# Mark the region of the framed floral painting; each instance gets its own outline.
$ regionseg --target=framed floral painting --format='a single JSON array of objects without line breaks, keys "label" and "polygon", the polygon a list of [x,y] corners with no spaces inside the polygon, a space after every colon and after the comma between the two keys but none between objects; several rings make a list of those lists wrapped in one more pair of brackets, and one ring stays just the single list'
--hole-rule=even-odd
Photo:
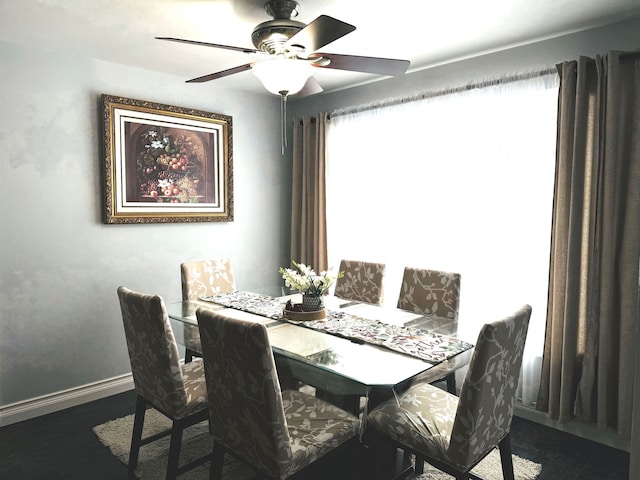
[{"label": "framed floral painting", "polygon": [[233,220],[232,129],[231,116],[102,94],[102,107],[104,162],[104,222],[108,224],[121,223],[212,222]]}]

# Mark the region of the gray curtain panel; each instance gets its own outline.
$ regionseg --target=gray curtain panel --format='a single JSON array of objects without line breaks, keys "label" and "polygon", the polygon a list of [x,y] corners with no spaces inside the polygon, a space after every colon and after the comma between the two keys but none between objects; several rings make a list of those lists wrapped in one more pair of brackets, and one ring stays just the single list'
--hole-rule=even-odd
[{"label": "gray curtain panel", "polygon": [[325,140],[328,117],[327,113],[320,113],[313,117],[306,117],[294,121],[293,136],[292,200],[291,241],[291,260],[311,266],[318,272],[328,269],[326,223],[326,197],[325,174],[326,157]]},{"label": "gray curtain panel", "polygon": [[537,408],[564,423],[575,416],[604,428],[613,428],[624,438],[629,438],[631,429],[635,334],[638,317],[638,265],[640,253],[640,54],[611,52],[593,59],[584,57],[557,66],[561,79],[559,98],[557,149],[548,310],[542,373]]}]

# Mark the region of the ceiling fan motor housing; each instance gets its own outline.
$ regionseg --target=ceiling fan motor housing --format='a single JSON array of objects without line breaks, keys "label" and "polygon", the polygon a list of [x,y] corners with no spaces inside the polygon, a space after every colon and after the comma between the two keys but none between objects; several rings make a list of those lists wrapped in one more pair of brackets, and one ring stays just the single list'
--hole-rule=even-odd
[{"label": "ceiling fan motor housing", "polygon": [[252,37],[252,41],[256,49],[272,54],[284,53],[286,50],[283,45],[292,37],[306,26],[304,23],[299,22],[287,19],[277,19],[261,23],[253,30]]},{"label": "ceiling fan motor housing", "polygon": [[299,6],[297,2],[290,0],[270,0],[264,5],[265,11],[274,19],[262,23],[256,26],[252,34],[252,41],[256,49],[272,54],[276,54],[285,53],[284,43],[305,27],[307,25],[290,19],[297,16],[299,12]]}]

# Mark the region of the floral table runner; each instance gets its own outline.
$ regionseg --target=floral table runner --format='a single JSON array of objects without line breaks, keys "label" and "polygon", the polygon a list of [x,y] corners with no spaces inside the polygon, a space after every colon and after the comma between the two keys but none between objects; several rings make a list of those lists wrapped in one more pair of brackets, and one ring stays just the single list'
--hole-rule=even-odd
[{"label": "floral table runner", "polygon": [[377,320],[363,318],[344,312],[328,310],[326,319],[307,321],[294,321],[285,318],[283,314],[283,306],[278,299],[270,296],[243,291],[204,297],[199,299],[262,316],[299,325],[349,339],[354,341],[382,346],[391,350],[407,354],[435,364],[446,360],[473,347],[473,345],[455,338],[427,331],[427,330],[388,324]]}]

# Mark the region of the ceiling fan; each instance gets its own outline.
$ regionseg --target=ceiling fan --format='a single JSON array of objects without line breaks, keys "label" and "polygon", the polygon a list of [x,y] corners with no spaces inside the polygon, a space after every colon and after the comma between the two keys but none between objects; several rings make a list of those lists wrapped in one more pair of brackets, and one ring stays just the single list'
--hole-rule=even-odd
[{"label": "ceiling fan", "polygon": [[255,48],[238,47],[170,37],[156,37],[157,39],[237,51],[258,57],[255,61],[189,80],[188,83],[206,82],[245,71],[250,69],[260,79],[267,90],[280,96],[285,100],[288,95],[306,96],[322,92],[322,88],[313,75],[313,68],[335,69],[391,76],[403,75],[411,62],[405,60],[326,53],[317,51],[323,47],[355,30],[354,26],[329,16],[321,15],[307,25],[291,19],[299,14],[299,4],[292,0],[269,0],[264,6],[265,10],[273,19],[259,24],[253,30],[252,41]]}]

